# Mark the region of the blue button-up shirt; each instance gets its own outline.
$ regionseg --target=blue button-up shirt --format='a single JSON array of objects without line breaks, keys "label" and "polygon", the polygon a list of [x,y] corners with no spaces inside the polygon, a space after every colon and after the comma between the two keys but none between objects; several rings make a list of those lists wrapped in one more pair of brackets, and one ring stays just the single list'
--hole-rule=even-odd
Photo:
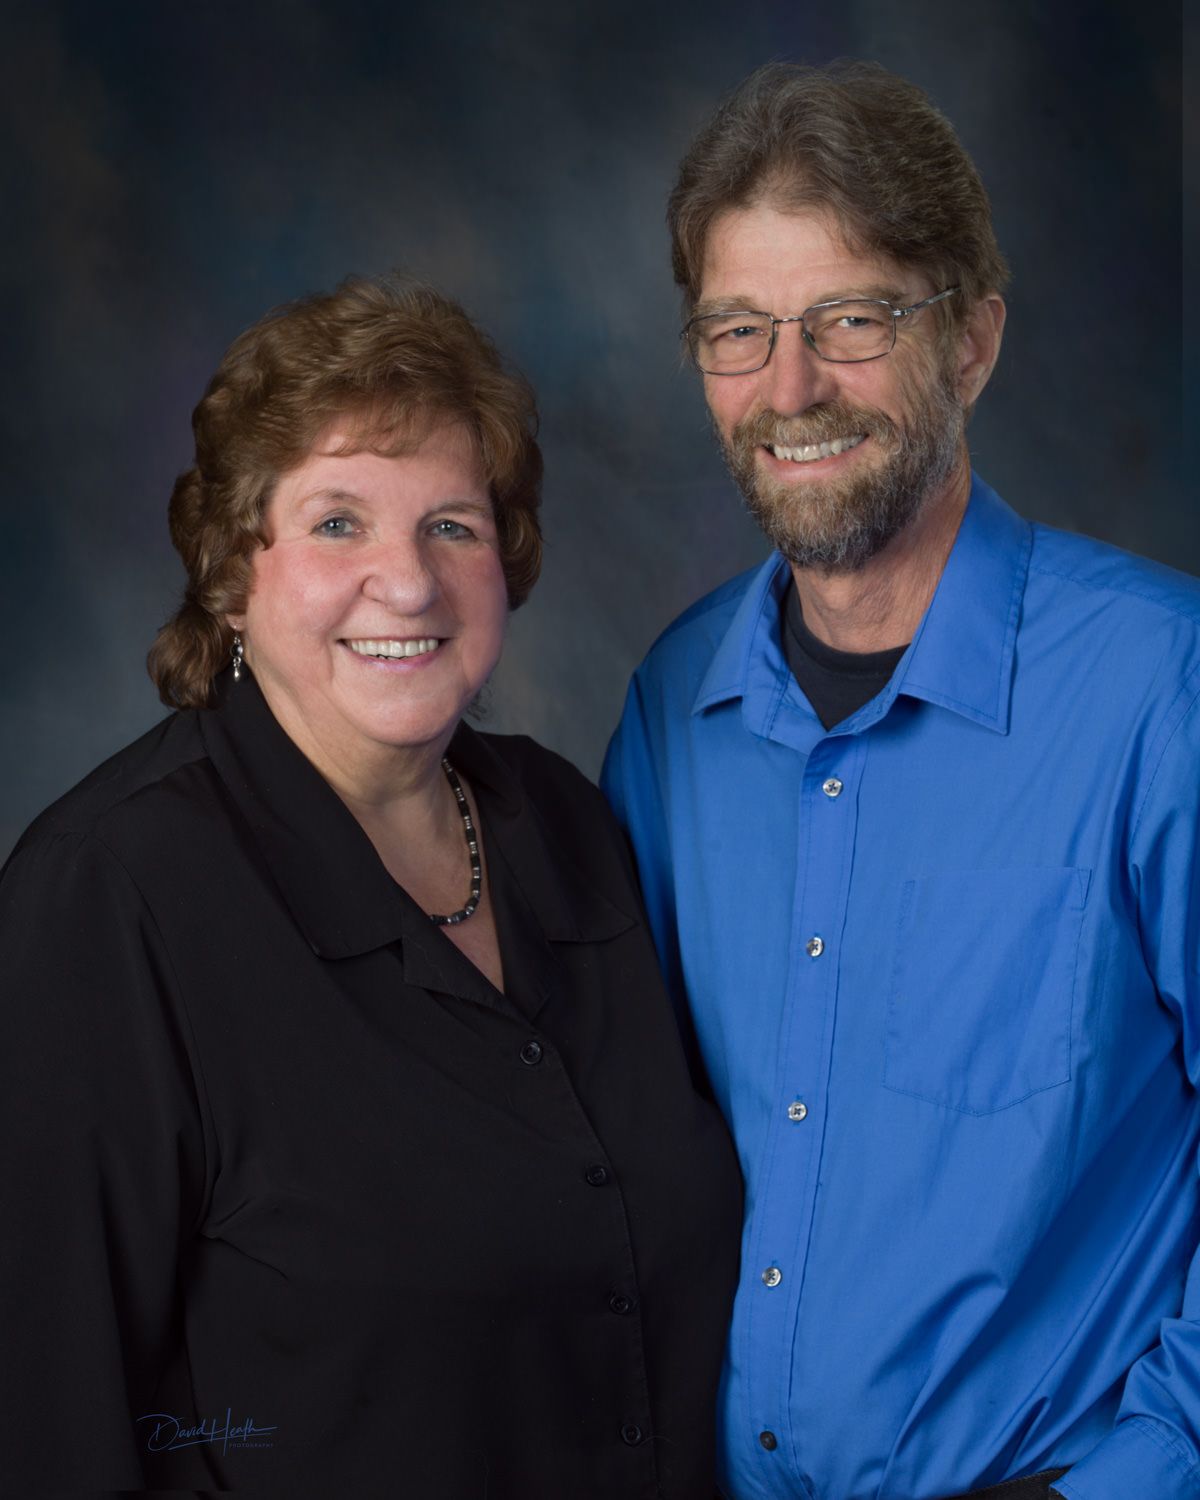
[{"label": "blue button-up shirt", "polygon": [[932,1500],[1052,1466],[1073,1466],[1057,1487],[1070,1500],[1179,1500],[1200,1495],[1200,1193],[1197,1180],[1200,1058],[1200,583],[1080,537],[1025,523],[978,480],[935,597],[887,689],[842,724],[826,732],[786,667],[779,609],[790,575],[778,555],[704,599],[665,633],[636,675],[605,767],[604,786],[632,838],[663,963],[677,998],[689,1006],[712,1085],[736,1136],[748,1192],[742,1270],[722,1389],[723,1485],[738,1500]]}]

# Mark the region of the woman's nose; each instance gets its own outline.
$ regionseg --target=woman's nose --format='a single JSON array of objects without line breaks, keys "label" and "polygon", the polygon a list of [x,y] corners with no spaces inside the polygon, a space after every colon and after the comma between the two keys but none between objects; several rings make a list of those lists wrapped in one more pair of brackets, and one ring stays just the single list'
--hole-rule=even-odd
[{"label": "woman's nose", "polygon": [[440,588],[437,576],[419,543],[412,540],[380,546],[373,549],[361,589],[365,597],[385,605],[396,614],[417,615],[428,609],[438,597]]}]

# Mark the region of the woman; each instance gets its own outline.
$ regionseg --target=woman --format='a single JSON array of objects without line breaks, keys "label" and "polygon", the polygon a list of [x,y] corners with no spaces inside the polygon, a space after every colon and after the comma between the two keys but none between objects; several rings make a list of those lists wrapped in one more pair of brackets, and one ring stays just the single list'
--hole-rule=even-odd
[{"label": "woman", "polygon": [[0,1131],[6,1216],[0,1291],[0,1395],[8,1421],[0,1474],[7,1485],[243,1489],[265,1493],[540,1500],[711,1496],[712,1405],[735,1266],[739,1189],[731,1149],[713,1108],[696,1096],[658,977],[627,854],[597,792],[565,762],[526,739],[480,735],[460,721],[499,658],[508,610],[524,601],[539,571],[539,459],[529,394],[457,307],[427,289],[356,281],[273,314],[234,342],[195,414],[196,464],[175,486],[170,529],[189,576],[184,604],[153,645],[149,668],[174,715],[90,776],[27,832],[0,883]]}]

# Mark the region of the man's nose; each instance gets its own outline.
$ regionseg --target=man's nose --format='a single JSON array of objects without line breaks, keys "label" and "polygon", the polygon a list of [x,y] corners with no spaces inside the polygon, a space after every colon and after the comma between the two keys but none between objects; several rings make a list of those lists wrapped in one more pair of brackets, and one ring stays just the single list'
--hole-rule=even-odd
[{"label": "man's nose", "polygon": [[783,324],[776,329],[776,338],[769,362],[760,373],[760,391],[763,403],[783,416],[798,415],[814,405],[836,398],[836,367],[818,356],[804,340],[800,322]]},{"label": "man's nose", "polygon": [[440,583],[424,547],[414,538],[379,544],[372,549],[362,587],[363,594],[373,601],[383,603],[397,615],[417,615],[428,609],[436,600],[440,592]]}]

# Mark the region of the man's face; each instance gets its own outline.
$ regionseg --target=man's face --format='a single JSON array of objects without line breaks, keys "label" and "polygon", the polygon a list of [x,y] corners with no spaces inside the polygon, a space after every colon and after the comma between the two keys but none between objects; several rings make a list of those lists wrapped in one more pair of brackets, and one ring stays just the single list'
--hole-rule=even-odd
[{"label": "man's face", "polygon": [[[756,520],[789,562],[830,571],[855,571],[891,541],[966,462],[962,440],[964,415],[952,372],[937,349],[932,313],[925,312],[899,331],[894,350],[881,359],[843,365],[822,360],[803,341],[798,323],[778,327],[772,356],[764,369],[743,375],[705,376],[705,395],[729,468]],[[786,213],[762,204],[718,217],[709,234],[698,312],[753,309],[784,317],[837,298],[877,297],[905,306],[941,290],[887,259],[857,257],[845,247],[827,215],[814,211]],[[798,450],[838,440],[851,445],[826,456],[806,456]]]}]

